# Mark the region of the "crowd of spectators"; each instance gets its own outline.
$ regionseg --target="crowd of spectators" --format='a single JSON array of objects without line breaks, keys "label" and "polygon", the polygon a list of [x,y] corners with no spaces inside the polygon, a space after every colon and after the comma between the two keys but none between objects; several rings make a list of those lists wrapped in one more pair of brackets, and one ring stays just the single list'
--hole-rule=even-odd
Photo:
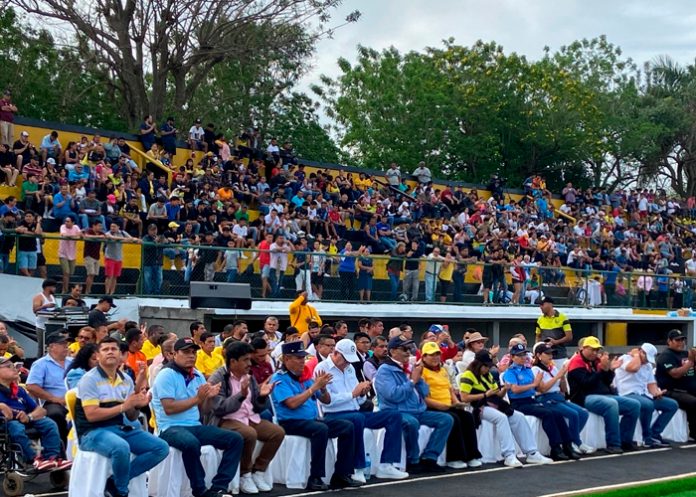
[{"label": "crowd of spectators", "polygon": [[[39,236],[42,226],[71,239],[84,236],[116,240],[101,247],[95,242],[85,249],[87,276],[93,279],[100,271],[97,254],[103,248],[107,294],[115,291],[122,261],[121,241],[178,244],[177,248],[147,250],[142,264],[148,293],[161,292],[163,255],[173,261],[169,269],[185,270],[185,280],[214,280],[216,272],[224,272],[228,281],[238,280],[246,250],[272,251],[257,253],[262,281],[261,297],[278,296],[283,287],[282,274],[291,267],[297,288],[309,291],[312,298],[322,298],[324,276],[340,279],[340,299],[370,301],[377,256],[386,256],[386,272],[390,281],[390,300],[417,300],[436,301],[464,301],[467,267],[483,263],[474,273],[484,303],[534,304],[543,298],[543,286],[580,286],[591,277],[599,282],[600,294],[588,304],[690,306],[696,261],[690,254],[695,232],[696,199],[679,201],[660,191],[644,189],[607,191],[598,188],[579,191],[569,182],[560,194],[564,202],[557,210],[543,177],[534,175],[523,183],[525,195],[516,201],[511,197],[502,178],[492,177],[489,198],[478,197],[478,190],[435,183],[431,171],[423,161],[408,175],[394,162],[382,174],[346,172],[343,168],[308,170],[297,160],[292,143],[263,138],[257,128],[233,137],[217,132],[213,123],[203,127],[199,118],[182,137],[172,117],[159,126],[147,115],[140,128],[140,139],[150,162],[141,170],[123,137],[86,137],[63,148],[57,131],[44,136],[38,147],[30,142],[26,131],[0,154],[0,171],[6,184],[14,184],[20,172],[23,179],[20,198],[8,197],[0,208],[1,228]],[[25,239],[17,242],[18,268],[22,274],[45,273],[40,241]],[[64,276],[74,272],[75,243],[66,240],[59,255]],[[192,153],[181,167],[172,166],[178,139],[186,139]],[[16,238],[6,236],[0,247],[0,270],[6,270]],[[251,210],[259,211],[259,217],[252,220]],[[424,266],[423,280],[416,271]]]},{"label": "crowd of spectators", "polygon": [[[604,418],[607,454],[620,454],[646,448],[671,448],[663,433],[680,407],[687,412],[690,436],[696,435],[695,352],[686,350],[686,337],[678,330],[669,331],[663,352],[648,342],[612,359],[594,335],[575,341],[570,321],[545,298],[530,349],[525,334],[514,335],[503,357],[497,345],[486,348],[488,339],[475,329],[467,329],[461,342],[455,343],[446,325],[433,324],[416,339],[414,329],[407,323],[387,331],[379,318],[361,319],[355,331],[344,321],[324,324],[303,293],[290,307],[290,318],[297,324],[279,332],[277,317],[268,316],[259,331],[251,331],[243,319],[228,324],[218,336],[208,332],[202,322],[191,322],[190,336],[179,337],[158,324],[145,325],[125,319],[109,322],[108,314],[115,305],[112,298],[104,295],[89,313],[89,323],[73,338],[66,330],[48,334],[46,354],[25,369],[25,353],[0,324],[0,415],[27,466],[43,472],[69,469],[72,456],[65,451],[70,429],[74,430],[80,451],[95,452],[111,459],[112,475],[106,480],[105,493],[112,497],[127,496],[129,480],[156,467],[174,447],[180,450],[194,497],[228,497],[231,480],[239,467],[241,493],[254,494],[272,490],[273,480],[267,472],[287,434],[309,439],[311,456],[306,486],[309,491],[358,487],[372,477],[402,480],[410,475],[480,467],[486,432],[478,430],[484,420],[494,425],[503,465],[513,467],[579,459],[597,451],[582,439],[591,412]],[[364,443],[363,430],[385,428],[381,458],[373,462]],[[213,480],[201,463],[200,449],[209,444],[223,452]],[[548,456],[542,455],[526,415],[538,418],[551,446]],[[338,438],[333,477],[325,479],[328,439]],[[27,438],[27,428],[38,429],[42,448],[40,454]],[[426,446],[419,447],[419,427],[433,428]],[[636,423],[641,422],[642,440],[634,442]],[[402,442],[406,453],[405,467],[401,461]],[[437,461],[446,450],[445,464]],[[264,442],[257,454],[256,441]]]}]

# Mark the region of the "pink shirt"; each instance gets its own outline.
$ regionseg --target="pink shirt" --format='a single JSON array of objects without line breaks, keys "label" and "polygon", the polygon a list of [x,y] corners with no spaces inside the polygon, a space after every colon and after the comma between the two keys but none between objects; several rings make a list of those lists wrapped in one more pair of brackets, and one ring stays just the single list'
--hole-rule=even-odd
[{"label": "pink shirt", "polygon": [[[76,260],[77,240],[60,240],[59,242],[58,257],[71,260]],[[64,224],[60,228],[60,232],[61,236],[76,236],[81,233],[81,229],[75,224],[70,230]]]},{"label": "pink shirt", "polygon": [[[251,422],[257,424],[260,422],[260,418],[259,414],[253,411],[253,405],[251,401],[251,387],[249,387],[247,396],[246,397],[238,410],[223,417],[222,419],[235,420],[247,425]],[[230,395],[237,395],[241,390],[241,381],[232,374],[230,374],[229,379]]]}]

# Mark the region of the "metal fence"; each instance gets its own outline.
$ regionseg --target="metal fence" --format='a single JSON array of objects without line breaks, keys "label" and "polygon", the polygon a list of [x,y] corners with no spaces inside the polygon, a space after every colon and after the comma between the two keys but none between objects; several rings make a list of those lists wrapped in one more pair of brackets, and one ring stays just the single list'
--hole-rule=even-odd
[{"label": "metal fence", "polygon": [[[111,241],[107,243],[121,245],[123,270],[118,278],[115,294],[124,295],[187,297],[191,281],[206,281],[250,283],[254,299],[290,300],[294,298],[298,291],[307,291],[313,300],[349,302],[400,302],[509,305],[534,305],[545,296],[551,296],[559,305],[631,307],[651,309],[673,309],[691,307],[696,279],[665,271],[645,272],[599,271],[586,268],[524,266],[524,281],[513,282],[509,265],[471,263],[426,257],[417,260],[373,254],[357,249],[345,254],[332,249],[327,252],[291,251],[266,252],[255,249],[207,245],[151,243],[137,239],[126,242]],[[90,294],[104,293],[105,263],[105,238],[70,240],[47,234],[39,237],[29,237],[5,230],[0,239],[0,272],[50,277],[60,282],[66,269],[71,267],[58,256],[69,251],[72,243],[76,254],[75,270],[68,280],[73,283],[86,281],[87,273],[84,256],[84,242],[101,243],[99,269]],[[25,254],[29,239],[33,238],[40,253],[36,270],[21,269],[28,259]]]}]

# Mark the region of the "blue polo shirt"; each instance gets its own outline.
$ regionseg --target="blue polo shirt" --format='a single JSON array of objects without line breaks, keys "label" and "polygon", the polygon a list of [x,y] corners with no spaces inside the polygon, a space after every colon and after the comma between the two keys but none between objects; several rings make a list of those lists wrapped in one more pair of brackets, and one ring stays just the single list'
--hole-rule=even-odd
[{"label": "blue polo shirt", "polygon": [[[503,376],[504,384],[524,386],[534,383],[535,375],[531,368],[529,368],[523,365],[512,364],[505,372]],[[507,396],[511,399],[525,399],[534,397],[535,393],[535,389],[531,389],[515,395],[510,389]]]},{"label": "blue polo shirt", "polygon": [[294,419],[313,420],[317,419],[318,415],[318,410],[316,402],[322,395],[319,391],[315,392],[314,396],[306,401],[296,409],[289,409],[284,403],[285,400],[301,393],[310,388],[314,384],[313,380],[299,381],[286,371],[282,370],[273,374],[271,383],[278,382],[275,387],[271,395],[273,404],[278,421]]},{"label": "blue polo shirt", "polygon": [[30,370],[26,383],[29,385],[33,384],[37,385],[50,394],[59,397],[63,398],[67,391],[64,380],[65,373],[72,361],[70,357],[66,359],[63,367],[48,354],[34,362]]},{"label": "blue polo shirt", "polygon": [[199,410],[196,405],[180,413],[170,415],[166,414],[161,402],[162,399],[184,400],[197,395],[198,390],[206,381],[203,375],[194,368],[192,376],[186,377],[176,369],[169,367],[164,367],[157,375],[152,388],[152,405],[159,430],[163,432],[173,426],[197,426],[201,424]]},{"label": "blue polo shirt", "polygon": [[24,388],[20,387],[19,386],[16,395],[12,395],[11,389],[0,384],[0,402],[6,405],[14,411],[22,411],[28,414],[34,411],[38,405],[36,403]]}]

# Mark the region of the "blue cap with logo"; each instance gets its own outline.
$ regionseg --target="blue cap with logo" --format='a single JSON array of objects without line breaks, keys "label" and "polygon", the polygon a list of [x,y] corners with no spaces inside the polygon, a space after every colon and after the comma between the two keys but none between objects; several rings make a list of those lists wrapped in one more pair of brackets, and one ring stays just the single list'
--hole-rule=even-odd
[{"label": "blue cap with logo", "polygon": [[513,345],[509,350],[510,355],[521,355],[526,354],[529,352],[525,345],[520,343]]}]

